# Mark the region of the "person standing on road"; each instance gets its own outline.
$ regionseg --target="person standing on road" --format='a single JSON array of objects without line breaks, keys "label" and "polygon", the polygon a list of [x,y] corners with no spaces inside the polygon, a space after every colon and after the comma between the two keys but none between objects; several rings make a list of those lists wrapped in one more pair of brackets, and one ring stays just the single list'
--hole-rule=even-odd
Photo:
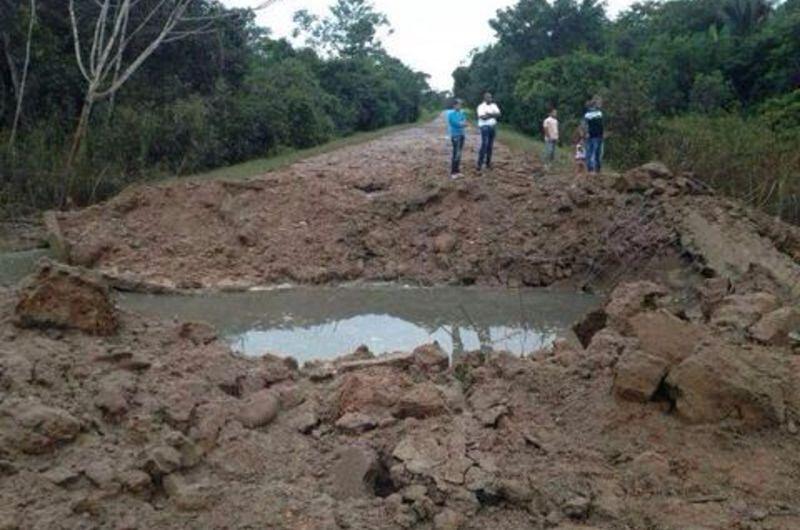
[{"label": "person standing on road", "polygon": [[584,125],[587,137],[586,142],[586,162],[589,173],[598,173],[601,171],[603,150],[604,132],[602,105],[602,101],[599,96],[595,96],[588,104],[588,109],[584,116]]},{"label": "person standing on road", "polygon": [[447,113],[448,133],[451,139],[452,145],[451,170],[451,178],[454,179],[461,177],[460,169],[462,154],[465,142],[465,130],[467,123],[467,119],[462,109],[462,104],[461,100],[457,99],[453,103],[452,108]]},{"label": "person standing on road", "polygon": [[554,107],[550,112],[548,116],[544,121],[542,126],[544,134],[545,148],[544,158],[545,164],[545,168],[549,170],[555,159],[556,148],[559,140],[559,123],[557,117],[557,111]]},{"label": "person standing on road", "polygon": [[496,128],[498,119],[501,115],[498,105],[494,103],[492,94],[488,92],[484,96],[484,102],[477,108],[478,124],[481,134],[481,144],[477,166],[477,170],[481,171],[485,165],[486,169],[491,169],[492,163],[493,147],[496,134]]}]

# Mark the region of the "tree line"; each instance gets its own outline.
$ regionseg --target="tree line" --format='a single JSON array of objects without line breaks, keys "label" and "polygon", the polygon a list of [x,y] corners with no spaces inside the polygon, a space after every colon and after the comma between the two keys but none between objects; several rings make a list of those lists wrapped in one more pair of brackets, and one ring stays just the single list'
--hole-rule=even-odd
[{"label": "tree line", "polygon": [[0,0],[0,212],[63,206],[69,202],[87,204],[107,197],[131,182],[166,174],[181,175],[277,153],[288,148],[308,148],[338,136],[417,120],[423,106],[437,103],[439,96],[430,90],[426,75],[413,70],[383,50],[378,33],[389,21],[366,0],[339,0],[321,20],[301,11],[297,17],[297,37],[306,36],[307,46],[296,47],[284,39],[271,38],[268,30],[256,25],[253,10],[228,9],[215,0]]},{"label": "tree line", "polygon": [[738,196],[787,219],[800,221],[800,57],[800,0],[675,0],[638,2],[611,20],[601,0],[520,0],[515,6],[499,11],[491,23],[497,37],[496,43],[472,53],[469,64],[454,71],[455,94],[476,105],[483,91],[492,90],[503,105],[508,120],[521,130],[536,134],[549,107],[558,107],[568,133],[576,126],[587,99],[596,94],[603,96],[611,134],[605,155],[621,170],[657,157],[680,170],[692,171],[722,191]]}]

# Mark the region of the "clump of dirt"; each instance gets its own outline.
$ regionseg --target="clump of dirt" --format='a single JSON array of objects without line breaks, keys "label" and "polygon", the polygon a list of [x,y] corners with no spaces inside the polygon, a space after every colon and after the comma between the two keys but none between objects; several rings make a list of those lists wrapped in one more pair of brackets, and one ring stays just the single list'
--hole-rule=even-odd
[{"label": "clump of dirt", "polygon": [[[299,366],[292,360],[269,356],[259,360],[239,358],[204,324],[156,322],[123,312],[117,334],[101,338],[65,328],[19,328],[13,322],[17,292],[0,291],[0,475],[0,522],[3,528],[258,528],[305,529],[366,528],[504,529],[743,528],[788,529],[800,526],[800,435],[800,366],[785,324],[773,325],[793,308],[783,296],[754,289],[755,282],[728,282],[721,297],[712,279],[686,295],[651,282],[623,283],[610,295],[603,320],[594,315],[586,349],[561,342],[529,359],[498,353],[471,353],[452,361],[435,343],[411,352],[375,357],[365,347],[342,359]],[[766,347],[762,327],[774,330],[774,345]],[[89,303],[87,298],[62,290],[58,296]],[[51,278],[41,274],[35,282],[46,285]]]}]

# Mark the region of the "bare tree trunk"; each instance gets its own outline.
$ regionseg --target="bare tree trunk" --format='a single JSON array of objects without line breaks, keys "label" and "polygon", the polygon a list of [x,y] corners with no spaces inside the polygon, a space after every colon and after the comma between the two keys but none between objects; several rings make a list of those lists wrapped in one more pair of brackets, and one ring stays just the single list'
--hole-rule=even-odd
[{"label": "bare tree trunk", "polygon": [[19,92],[19,83],[17,67],[11,53],[11,46],[10,37],[7,33],[3,32],[2,35],[4,52],[5,58],[9,68],[11,80],[15,95]]},{"label": "bare tree trunk", "polygon": [[73,166],[81,147],[84,138],[88,130],[89,121],[91,113],[95,100],[95,96],[92,90],[85,98],[78,124],[73,135],[73,139],[66,166],[66,172],[72,173]]},{"label": "bare tree trunk", "polygon": [[16,108],[8,145],[9,151],[13,159],[15,153],[15,144],[20,118],[22,113],[25,90],[30,62],[32,38],[36,17],[36,0],[30,0],[30,9],[26,48],[24,63],[18,89],[17,97]]}]

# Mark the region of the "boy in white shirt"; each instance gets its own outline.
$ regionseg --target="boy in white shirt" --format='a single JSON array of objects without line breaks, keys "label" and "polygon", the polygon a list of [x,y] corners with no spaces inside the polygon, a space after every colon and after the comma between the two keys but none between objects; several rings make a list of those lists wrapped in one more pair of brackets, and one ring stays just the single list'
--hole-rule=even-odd
[{"label": "boy in white shirt", "polygon": [[481,146],[476,170],[481,171],[484,165],[489,169],[491,168],[494,141],[496,134],[497,119],[501,116],[500,108],[493,101],[492,94],[487,92],[484,96],[484,102],[477,108],[478,124],[481,134]]},{"label": "boy in white shirt", "polygon": [[545,157],[544,155],[546,169],[550,168],[555,159],[556,148],[559,138],[559,123],[557,117],[557,111],[554,107],[550,112],[548,117],[544,120],[543,125],[545,148]]}]

